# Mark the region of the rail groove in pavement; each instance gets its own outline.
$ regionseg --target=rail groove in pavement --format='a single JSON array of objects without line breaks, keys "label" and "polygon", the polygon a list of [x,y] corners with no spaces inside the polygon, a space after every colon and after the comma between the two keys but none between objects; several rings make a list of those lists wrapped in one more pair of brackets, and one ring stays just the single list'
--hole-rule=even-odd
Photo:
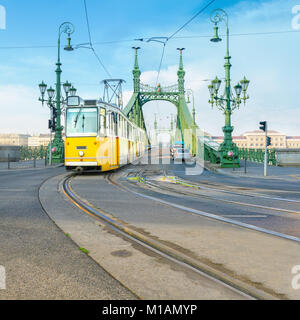
[{"label": "rail groove in pavement", "polygon": [[[244,297],[251,299],[279,299],[275,294],[271,294],[250,285],[242,281],[213,268],[166,245],[159,240],[155,240],[137,231],[130,228],[118,220],[108,216],[109,212],[94,207],[74,192],[71,186],[72,175],[63,180],[63,191],[66,197],[72,202],[81,210],[87,214],[100,221],[110,228],[126,238],[159,255],[164,258],[192,271],[201,276],[207,278],[228,288]],[[122,186],[112,179],[112,174],[107,174],[105,179],[118,187],[124,188]]]}]

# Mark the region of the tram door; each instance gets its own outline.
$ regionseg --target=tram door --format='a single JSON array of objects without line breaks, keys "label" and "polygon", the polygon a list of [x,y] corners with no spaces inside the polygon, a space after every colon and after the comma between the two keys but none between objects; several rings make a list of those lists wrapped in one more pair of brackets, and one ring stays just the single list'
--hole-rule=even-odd
[{"label": "tram door", "polygon": [[110,166],[113,167],[117,166],[118,164],[119,143],[118,134],[118,114],[113,112],[110,115],[111,135],[110,150],[111,148],[110,153],[111,157],[110,158]]},{"label": "tram door", "polygon": [[115,129],[114,114],[112,111],[110,114],[109,125],[110,123],[110,137],[111,135],[110,142],[110,147],[109,145],[110,151],[110,167],[113,167],[115,164],[115,154],[114,149],[115,133]]}]

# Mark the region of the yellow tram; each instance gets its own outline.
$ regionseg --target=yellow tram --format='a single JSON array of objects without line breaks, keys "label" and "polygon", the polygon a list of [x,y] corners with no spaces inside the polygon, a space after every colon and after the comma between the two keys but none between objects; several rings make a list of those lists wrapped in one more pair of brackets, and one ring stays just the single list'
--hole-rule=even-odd
[{"label": "yellow tram", "polygon": [[103,171],[113,170],[132,162],[143,155],[147,144],[147,137],[146,132],[131,122],[119,108],[111,104],[95,100],[83,100],[76,96],[68,97],[65,118],[65,166],[67,170],[74,170],[80,171],[89,169]]}]

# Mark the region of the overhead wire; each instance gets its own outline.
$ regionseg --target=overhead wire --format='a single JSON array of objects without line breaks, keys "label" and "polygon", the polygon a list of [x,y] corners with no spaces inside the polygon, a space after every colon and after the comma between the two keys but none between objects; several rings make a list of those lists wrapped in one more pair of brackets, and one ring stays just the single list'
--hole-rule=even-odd
[{"label": "overhead wire", "polygon": [[[202,8],[192,17],[179,28],[172,34],[168,37],[166,37],[165,41],[159,41],[163,43],[163,47],[161,56],[156,82],[156,86],[158,83],[158,82],[161,70],[163,60],[165,52],[165,49],[168,41],[171,39],[184,28],[190,23],[198,16],[208,8],[215,0],[212,0],[208,3]],[[151,38],[147,40],[151,42]]]},{"label": "overhead wire", "polygon": [[169,37],[168,40],[170,40],[172,38],[178,33],[191,22],[198,16],[203,12],[214,2],[216,1],[214,0],[212,0],[207,4],[200,10],[191,18],[185,23]]},{"label": "overhead wire", "polygon": [[165,52],[166,42],[165,44],[164,42],[163,47],[162,53],[159,66],[158,71],[157,77],[156,80],[156,84],[157,86],[160,74],[162,64]]},{"label": "overhead wire", "polygon": [[87,5],[86,0],[83,0],[84,2],[85,11],[87,27],[88,31],[89,38],[89,42],[90,48],[98,61],[104,70],[108,75],[111,79],[112,77],[112,76],[102,61],[100,57],[96,52],[93,45],[92,40],[90,28],[90,24],[89,19]]},{"label": "overhead wire", "polygon": [[[281,31],[277,31],[261,32],[237,33],[230,33],[230,37],[249,36],[273,35],[284,34],[300,33],[300,30],[285,30]],[[5,49],[34,49],[53,48],[57,48],[57,45],[26,45],[22,46],[0,46],[0,50]],[[138,39],[128,39],[126,40],[117,40],[97,42],[93,42],[93,46],[104,45],[120,43],[125,42],[131,42],[136,40]],[[193,35],[189,36],[181,36],[173,37],[172,40],[177,39],[183,39],[204,38],[209,38],[212,36],[210,35]],[[146,41],[152,38],[143,37],[145,38],[140,38]],[[221,34],[220,34],[220,36],[225,36]]]}]

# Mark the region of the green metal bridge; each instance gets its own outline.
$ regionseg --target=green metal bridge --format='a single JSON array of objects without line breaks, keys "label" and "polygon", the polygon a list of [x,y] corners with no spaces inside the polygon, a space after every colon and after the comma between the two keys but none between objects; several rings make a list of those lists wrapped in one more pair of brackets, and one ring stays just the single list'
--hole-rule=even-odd
[{"label": "green metal bridge", "polygon": [[200,139],[204,134],[195,122],[195,116],[192,115],[187,105],[184,82],[185,72],[183,66],[182,50],[180,50],[179,68],[177,74],[177,84],[169,86],[163,87],[159,84],[155,87],[141,83],[140,78],[141,73],[138,62],[138,48],[135,48],[135,59],[133,72],[134,91],[131,98],[123,111],[130,119],[140,127],[146,130],[142,108],[147,102],[160,100],[161,101],[167,101],[173,104],[177,110],[177,117],[174,140],[184,141],[186,146],[189,147],[194,155],[198,155],[200,148],[204,148],[208,151],[206,152],[212,159],[216,159],[216,163],[219,161],[218,148],[215,143],[206,139]]},{"label": "green metal bridge", "polygon": [[[143,114],[142,108],[147,102],[154,101],[167,101],[173,104],[177,110],[177,119],[176,123],[175,134],[172,138],[173,140],[184,141],[185,145],[191,150],[194,155],[201,157],[205,160],[213,164],[220,164],[222,155],[221,145],[214,141],[201,130],[195,123],[195,114],[192,115],[187,105],[185,88],[184,83],[185,72],[183,66],[182,50],[179,50],[180,53],[179,66],[177,74],[177,84],[164,87],[159,84],[155,87],[146,84],[142,84],[140,80],[141,73],[138,62],[138,48],[133,48],[135,51],[135,58],[133,72],[134,91],[128,103],[123,111],[131,120],[146,131],[146,127]],[[237,154],[235,156],[239,159],[244,159],[256,162],[262,162],[264,155],[264,151],[254,149],[248,150],[238,149],[236,146]],[[275,152],[270,150],[268,153],[268,163],[271,165],[276,165]],[[156,130],[159,132],[156,122]]]}]

